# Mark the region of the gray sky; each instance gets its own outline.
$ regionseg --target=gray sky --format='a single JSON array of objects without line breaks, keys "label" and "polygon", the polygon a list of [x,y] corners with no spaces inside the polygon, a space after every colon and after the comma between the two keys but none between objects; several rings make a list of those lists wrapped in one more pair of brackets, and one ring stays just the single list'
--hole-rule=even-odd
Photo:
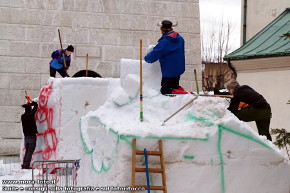
[{"label": "gray sky", "polygon": [[[230,21],[233,25],[234,26],[232,34],[230,36],[230,43],[232,46],[234,50],[240,47],[240,40],[241,18],[241,0],[199,0],[200,9],[201,25],[201,31],[204,31],[210,28],[213,23],[216,23],[221,20],[222,16],[224,18],[224,22]],[[213,21],[217,19],[217,22]]]}]

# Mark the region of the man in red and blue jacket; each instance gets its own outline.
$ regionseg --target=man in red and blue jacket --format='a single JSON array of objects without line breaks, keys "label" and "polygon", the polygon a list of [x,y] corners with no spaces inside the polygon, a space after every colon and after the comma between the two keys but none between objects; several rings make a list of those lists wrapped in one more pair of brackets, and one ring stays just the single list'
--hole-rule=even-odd
[{"label": "man in red and blue jacket", "polygon": [[[52,58],[52,60],[50,62],[50,77],[55,77],[57,71],[62,77],[69,77],[69,74],[68,76],[67,71],[70,65],[71,59],[71,55],[73,51],[74,53],[74,47],[71,45],[69,45],[66,49],[60,50],[62,49],[59,49],[53,52],[51,56]],[[64,66],[63,53],[65,57],[66,67]]]},{"label": "man in red and blue jacket", "polygon": [[151,63],[155,62],[155,61],[159,60],[161,66],[162,76],[161,86],[161,90],[160,90],[162,94],[188,94],[184,90],[179,84],[180,76],[184,73],[185,69],[185,60],[184,45],[185,43],[183,37],[176,32],[172,28],[173,26],[171,21],[165,20],[160,24],[159,24],[162,35],[162,37],[158,40],[158,44],[154,47],[152,51],[147,54],[144,58],[146,62]]}]

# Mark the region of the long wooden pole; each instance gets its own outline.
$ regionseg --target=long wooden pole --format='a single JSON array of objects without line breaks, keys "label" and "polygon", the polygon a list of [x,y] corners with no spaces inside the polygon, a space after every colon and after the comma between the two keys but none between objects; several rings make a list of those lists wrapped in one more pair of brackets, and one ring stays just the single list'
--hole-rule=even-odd
[{"label": "long wooden pole", "polygon": [[202,94],[198,95],[201,96],[211,97],[215,97],[228,98],[233,98],[233,96],[231,95],[214,95]]},{"label": "long wooden pole", "polygon": [[26,90],[25,92],[25,97],[27,101],[28,102],[32,102],[32,98],[31,100],[30,95],[29,97]]},{"label": "long wooden pole", "polygon": [[86,77],[88,77],[88,54],[86,54]]},{"label": "long wooden pole", "polygon": [[195,80],[196,84],[197,94],[199,94],[198,80],[197,77],[196,69],[194,69]]},{"label": "long wooden pole", "polygon": [[[217,95],[203,94],[199,94],[198,96],[210,97],[214,97],[227,98],[233,98],[233,96],[231,95]],[[174,96],[183,95],[185,94],[167,94],[167,96]],[[194,95],[196,95],[195,93]]]},{"label": "long wooden pole", "polygon": [[142,82],[142,39],[140,39],[140,121],[143,122],[143,97]]},{"label": "long wooden pole", "polygon": [[187,103],[182,107],[170,116],[165,120],[164,121],[162,125],[161,125],[162,127],[165,123],[166,122],[174,116],[183,109],[190,104],[196,99],[198,98],[198,95],[196,96]]},{"label": "long wooden pole", "polygon": [[27,91],[25,91],[25,97],[27,100],[28,102],[28,98]]},{"label": "long wooden pole", "polygon": [[[61,50],[63,50],[63,48],[61,38],[60,30],[58,28],[58,32],[60,44]],[[64,64],[65,69],[67,65],[66,64],[65,55],[63,52],[62,55],[64,63]],[[66,71],[67,73],[67,70]]]}]

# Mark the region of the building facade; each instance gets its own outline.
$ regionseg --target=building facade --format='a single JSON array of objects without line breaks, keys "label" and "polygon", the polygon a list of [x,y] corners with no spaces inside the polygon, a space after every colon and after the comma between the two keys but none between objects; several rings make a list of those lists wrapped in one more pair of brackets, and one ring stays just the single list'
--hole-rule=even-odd
[{"label": "building facade", "polygon": [[278,3],[269,1],[251,1],[247,0],[247,25],[246,29],[247,41],[237,50],[225,56],[225,59],[233,65],[237,72],[237,80],[243,85],[249,85],[263,95],[272,107],[272,118],[270,128],[283,128],[290,131],[290,122],[289,118],[290,110],[290,105],[287,103],[290,98],[290,90],[287,88],[290,83],[290,65],[290,40],[280,36],[289,31],[290,17],[290,1],[286,1],[282,0]]},{"label": "building facade", "polygon": [[281,14],[286,8],[290,7],[290,1],[288,0],[280,0],[276,1],[268,0],[241,0],[242,8],[242,12],[241,10],[242,15],[241,20],[242,18],[241,25],[241,45],[242,45],[247,41],[253,37],[255,35],[267,25]]},{"label": "building facade", "polygon": [[13,1],[9,0],[0,0],[0,144],[1,148],[0,155],[19,154],[22,132],[20,117],[23,112],[21,105],[25,102],[25,91],[33,98],[38,96],[40,89],[46,82],[49,77],[49,64],[51,53],[55,50],[60,48],[58,29],[60,29],[63,46],[65,48],[70,44],[75,45],[75,52],[73,53],[71,66],[68,72],[70,76],[79,71],[85,69],[86,63],[86,54],[89,54],[89,69],[98,73],[103,77],[119,77],[119,66],[121,58],[134,59],[139,59],[139,40],[143,39],[143,52],[145,56],[148,46],[156,44],[161,35],[157,22],[167,19],[174,22],[178,21],[178,27],[173,29],[180,33],[186,41],[186,71],[182,78],[181,83],[187,90],[195,90],[194,75],[194,69],[197,69],[201,83],[200,66],[201,62],[200,51],[200,34],[199,5],[198,0],[80,0],[46,0],[42,1],[24,0]]}]

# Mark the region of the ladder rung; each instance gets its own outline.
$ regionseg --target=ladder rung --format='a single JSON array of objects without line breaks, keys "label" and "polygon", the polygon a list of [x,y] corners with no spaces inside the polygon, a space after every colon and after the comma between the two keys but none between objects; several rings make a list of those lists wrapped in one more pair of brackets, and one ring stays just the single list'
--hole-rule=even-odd
[{"label": "ladder rung", "polygon": [[[150,186],[150,190],[165,190],[165,186]],[[135,187],[144,187],[147,191],[147,186],[143,185],[135,185]]]},{"label": "ladder rung", "polygon": [[[163,173],[163,169],[157,168],[148,168],[148,172],[157,173]],[[138,172],[146,172],[146,168],[135,168],[135,171]]]},{"label": "ladder rung", "polygon": [[[160,156],[161,156],[161,152],[159,151],[147,151],[147,155]],[[136,155],[144,155],[144,151],[136,151]]]}]

